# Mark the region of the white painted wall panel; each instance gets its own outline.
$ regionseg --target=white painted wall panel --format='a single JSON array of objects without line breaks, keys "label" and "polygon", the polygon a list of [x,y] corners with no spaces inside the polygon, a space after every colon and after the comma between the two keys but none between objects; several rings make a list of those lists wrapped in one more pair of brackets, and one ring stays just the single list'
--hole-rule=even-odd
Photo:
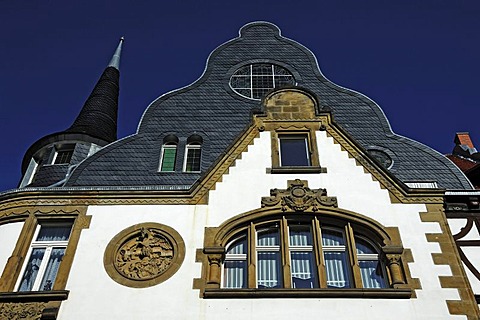
[{"label": "white painted wall panel", "polygon": [[16,223],[11,223],[3,225],[0,225],[0,275],[2,274],[8,259],[12,254],[18,239],[22,228],[24,223],[22,222],[14,222]]}]

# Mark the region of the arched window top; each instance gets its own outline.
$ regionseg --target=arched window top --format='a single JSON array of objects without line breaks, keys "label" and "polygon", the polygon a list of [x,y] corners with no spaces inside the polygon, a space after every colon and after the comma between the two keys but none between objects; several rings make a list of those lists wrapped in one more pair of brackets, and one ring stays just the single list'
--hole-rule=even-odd
[{"label": "arched window top", "polygon": [[324,212],[308,215],[304,213],[290,214],[277,212],[274,216],[250,220],[247,227],[233,234],[225,241],[225,253],[223,264],[221,288],[230,289],[250,288],[265,289],[312,289],[316,288],[333,289],[355,288],[370,289],[382,289],[394,286],[388,279],[386,258],[380,249],[382,243],[374,244],[378,237],[372,240],[370,233],[362,234],[365,229],[342,219],[324,218]]},{"label": "arched window top", "polygon": [[166,145],[178,144],[179,140],[177,136],[172,134],[169,134],[163,138],[163,144]]},{"label": "arched window top", "polygon": [[203,139],[200,135],[196,134],[192,134],[194,135],[189,136],[187,140],[187,144],[191,144],[192,145],[196,144],[197,145],[201,145],[203,143]]},{"label": "arched window top", "polygon": [[203,138],[197,134],[192,134],[187,140],[186,150],[185,155],[184,166],[183,171],[186,172],[196,172],[196,173],[201,171],[201,146],[203,142]]},{"label": "arched window top", "polygon": [[[254,297],[339,297],[410,298],[412,294],[411,285],[415,285],[411,279],[407,263],[408,256],[404,251],[397,228],[389,228],[366,216],[337,207],[336,197],[328,197],[325,189],[311,190],[305,180],[288,180],[289,188],[285,190],[272,189],[269,197],[262,197],[262,207],[233,217],[215,228],[207,228],[205,232],[204,263],[207,287],[202,288],[204,298],[225,297],[237,298]],[[281,291],[274,290],[281,287]]]}]

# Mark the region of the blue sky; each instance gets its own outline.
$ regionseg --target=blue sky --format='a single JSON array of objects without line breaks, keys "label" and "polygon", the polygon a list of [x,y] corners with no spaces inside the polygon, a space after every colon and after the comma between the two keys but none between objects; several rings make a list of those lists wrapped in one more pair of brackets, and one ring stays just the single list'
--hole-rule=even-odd
[{"label": "blue sky", "polygon": [[21,175],[21,161],[27,148],[44,135],[66,129],[72,123],[109,60],[121,35],[126,37],[121,65],[121,82],[119,116],[119,138],[134,133],[142,113],[151,101],[165,92],[190,84],[202,74],[208,54],[220,44],[238,35],[239,28],[248,22],[262,20],[277,23],[284,35],[306,46],[316,55],[322,72],[333,82],[360,92],[370,97],[382,107],[396,133],[415,139],[443,153],[452,151],[455,132],[468,130],[480,149],[480,137],[478,92],[480,68],[480,3],[476,1],[301,1],[153,1],[24,1],[0,1],[0,144],[3,155],[0,159],[0,190],[16,188]]}]

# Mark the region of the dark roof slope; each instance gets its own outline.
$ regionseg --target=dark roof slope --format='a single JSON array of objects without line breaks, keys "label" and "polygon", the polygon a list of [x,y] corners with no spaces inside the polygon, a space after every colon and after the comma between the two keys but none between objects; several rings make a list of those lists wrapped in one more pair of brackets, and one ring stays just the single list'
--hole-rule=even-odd
[{"label": "dark roof slope", "polygon": [[[341,87],[326,79],[319,70],[315,56],[305,47],[280,35],[280,30],[273,23],[255,22],[241,28],[240,36],[220,46],[210,55],[205,72],[197,81],[185,88],[165,94],[150,104],[143,116],[137,133],[110,145],[86,160],[75,170],[67,182],[66,186],[145,186],[168,185],[190,185],[200,178],[201,173],[161,173],[157,172],[163,138],[170,134],[177,135],[182,146],[191,134],[197,133],[204,138],[201,169],[205,173],[249,124],[252,111],[259,108],[260,102],[244,98],[233,92],[228,83],[230,77],[239,67],[251,63],[271,63],[279,65],[292,72],[298,85],[317,94],[321,109],[326,106],[333,110],[334,120],[366,149],[375,148],[388,151],[394,162],[390,170],[401,181],[437,181],[440,188],[459,189],[470,189],[471,185],[458,168],[440,154],[424,145],[393,133],[384,114],[377,104],[362,94]],[[177,157],[177,168],[181,167],[184,149],[180,148]]]},{"label": "dark roof slope", "polygon": [[71,127],[64,132],[77,133],[82,133],[109,142],[117,141],[117,119],[118,107],[119,85],[119,71],[116,67],[109,66],[105,70],[84,105]]}]

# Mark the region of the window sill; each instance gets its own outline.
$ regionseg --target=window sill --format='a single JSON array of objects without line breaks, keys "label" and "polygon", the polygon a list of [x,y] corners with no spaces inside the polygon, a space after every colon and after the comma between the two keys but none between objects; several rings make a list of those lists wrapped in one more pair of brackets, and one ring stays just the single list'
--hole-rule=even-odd
[{"label": "window sill", "polygon": [[288,174],[307,173],[307,174],[314,173],[327,173],[327,172],[326,168],[318,166],[285,166],[283,167],[277,167],[267,168],[267,173],[276,174]]},{"label": "window sill", "polygon": [[56,290],[54,291],[36,291],[14,292],[0,292],[0,303],[17,302],[37,302],[60,301],[67,300],[69,294],[69,290]]},{"label": "window sill", "polygon": [[206,288],[202,297],[208,299],[253,298],[361,298],[384,299],[408,299],[412,297],[412,290],[408,288],[365,289],[357,289],[353,288],[343,289],[216,289]]}]

